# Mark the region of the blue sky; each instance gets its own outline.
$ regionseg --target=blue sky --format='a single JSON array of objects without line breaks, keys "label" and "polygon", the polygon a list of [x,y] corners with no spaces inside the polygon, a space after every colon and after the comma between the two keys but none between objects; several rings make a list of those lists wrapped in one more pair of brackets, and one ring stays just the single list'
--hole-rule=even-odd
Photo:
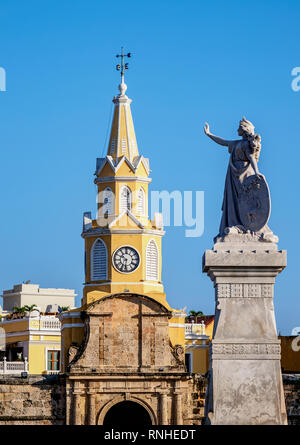
[{"label": "blue sky", "polygon": [[212,239],[218,231],[224,183],[228,159],[227,151],[212,143],[204,134],[202,128],[205,121],[209,122],[214,133],[227,138],[235,138],[238,123],[244,114],[251,120],[262,137],[262,149],[259,167],[269,183],[272,199],[272,212],[269,225],[279,237],[279,248],[288,250],[288,268],[276,279],[275,302],[278,329],[286,335],[300,323],[300,293],[297,281],[300,243],[299,236],[299,122],[300,94],[291,89],[291,68],[300,66],[299,37],[300,5],[299,1],[175,1],[146,1],[56,0],[0,0],[0,64],[7,72],[7,92],[0,92],[1,199],[0,264],[0,286],[2,290],[28,279],[45,287],[72,287],[81,296],[83,277],[83,241],[80,236],[82,224],[82,212],[96,209],[94,177],[95,159],[103,154],[112,98],[117,92],[119,76],[115,69],[115,55],[122,45],[134,54],[126,78],[140,152],[151,160],[152,190],[203,190],[205,194],[205,232],[201,238],[186,238],[183,227],[168,228],[163,243],[163,278],[169,303],[175,308],[202,309],[206,313],[214,313],[214,296],[212,283],[201,271],[201,260],[204,250],[212,247]]}]

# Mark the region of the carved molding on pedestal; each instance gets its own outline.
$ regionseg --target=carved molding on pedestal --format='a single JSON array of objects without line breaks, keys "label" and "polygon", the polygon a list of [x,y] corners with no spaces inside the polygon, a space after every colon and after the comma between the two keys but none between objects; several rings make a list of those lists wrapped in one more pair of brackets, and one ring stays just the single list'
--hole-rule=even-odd
[{"label": "carved molding on pedestal", "polygon": [[215,289],[216,289],[216,299],[223,298],[261,298],[259,297],[268,298],[273,298],[273,284],[265,284],[243,283],[222,283],[216,285]]},{"label": "carved molding on pedestal", "polygon": [[281,347],[279,341],[266,343],[258,342],[239,343],[233,342],[217,342],[213,340],[211,345],[212,359],[217,360],[223,359],[224,360],[244,360],[255,359],[259,360],[264,359],[280,360],[281,352]]}]

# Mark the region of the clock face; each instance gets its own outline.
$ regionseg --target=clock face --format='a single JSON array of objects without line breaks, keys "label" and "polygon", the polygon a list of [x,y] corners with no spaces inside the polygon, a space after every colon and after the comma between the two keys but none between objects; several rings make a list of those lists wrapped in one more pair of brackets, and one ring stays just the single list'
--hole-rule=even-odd
[{"label": "clock face", "polygon": [[140,257],[138,251],[133,248],[129,246],[122,246],[115,251],[113,255],[113,264],[117,271],[124,273],[130,273],[137,269],[140,263]]}]

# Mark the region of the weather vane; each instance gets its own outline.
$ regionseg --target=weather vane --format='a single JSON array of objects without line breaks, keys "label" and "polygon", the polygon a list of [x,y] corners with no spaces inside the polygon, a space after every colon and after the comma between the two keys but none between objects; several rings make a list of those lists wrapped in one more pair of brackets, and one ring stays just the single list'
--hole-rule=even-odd
[{"label": "weather vane", "polygon": [[124,71],[127,70],[128,70],[128,63],[124,63],[126,57],[129,58],[133,55],[130,52],[126,54],[124,54],[123,47],[121,47],[121,54],[117,54],[116,56],[117,58],[121,57],[121,64],[117,64],[116,67],[117,71],[121,71],[121,79],[125,78],[124,77]]}]

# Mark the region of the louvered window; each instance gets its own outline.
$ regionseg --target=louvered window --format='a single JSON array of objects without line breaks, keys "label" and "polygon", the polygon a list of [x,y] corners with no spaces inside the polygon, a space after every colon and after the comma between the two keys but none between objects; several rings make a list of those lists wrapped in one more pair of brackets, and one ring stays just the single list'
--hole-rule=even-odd
[{"label": "louvered window", "polygon": [[141,187],[138,192],[138,214],[140,215],[144,215],[145,213],[145,193],[142,187]]},{"label": "louvered window", "polygon": [[146,251],[146,280],[158,281],[159,270],[158,269],[158,248],[156,243],[154,240],[150,240],[147,246]]},{"label": "louvered window", "polygon": [[116,141],[116,140],[114,137],[111,142],[111,148],[110,152],[112,156],[113,155],[115,151]]},{"label": "louvered window", "polygon": [[103,280],[107,279],[107,251],[105,243],[101,239],[97,239],[94,244],[92,248],[91,257],[91,281],[99,280]]},{"label": "louvered window", "polygon": [[120,213],[126,210],[131,210],[131,192],[128,186],[123,186],[120,192]]},{"label": "louvered window", "polygon": [[134,139],[132,137],[131,139],[131,146],[134,153],[136,149],[136,144]]},{"label": "louvered window", "polygon": [[114,196],[112,190],[108,187],[104,190],[103,195],[103,215],[109,215],[113,214],[113,204]]},{"label": "louvered window", "polygon": [[125,138],[122,138],[121,141],[121,152],[122,154],[126,154],[127,148],[127,142]]}]

